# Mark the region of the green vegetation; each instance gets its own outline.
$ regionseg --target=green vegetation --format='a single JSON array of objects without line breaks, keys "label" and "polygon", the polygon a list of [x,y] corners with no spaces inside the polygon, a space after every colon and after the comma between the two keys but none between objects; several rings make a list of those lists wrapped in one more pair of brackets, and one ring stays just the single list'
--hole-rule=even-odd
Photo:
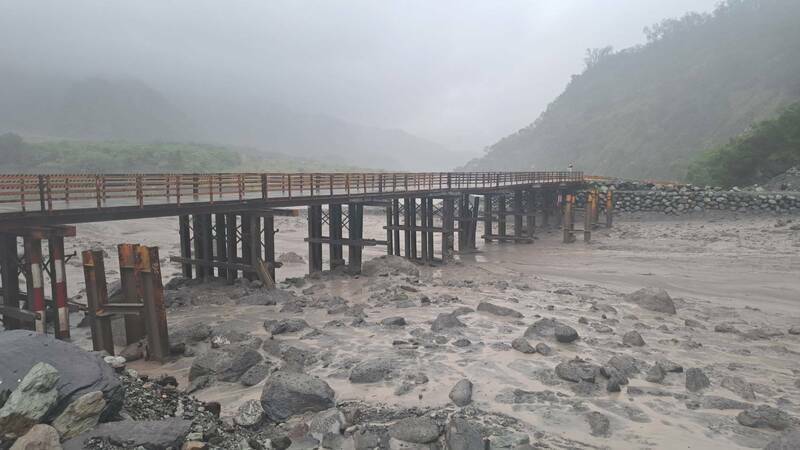
[{"label": "green vegetation", "polygon": [[190,172],[194,173],[248,171],[293,172],[337,170],[354,170],[346,166],[326,165],[319,162],[276,154],[266,154],[247,149],[237,149],[220,146],[184,143],[136,143],[116,141],[89,142],[85,141],[52,141],[36,143],[25,142],[19,135],[8,133],[0,136],[0,173],[48,173],[59,172],[88,173],[163,172]]},{"label": "green vegetation", "polygon": [[780,109],[800,100],[800,0],[727,0],[711,14],[689,14],[679,19],[669,19],[646,29],[647,44],[619,51],[607,47],[587,51],[585,72],[574,77],[560,96],[552,102],[534,123],[490,147],[485,157],[470,162],[469,169],[506,169],[526,167],[541,169],[563,168],[572,162],[576,169],[601,175],[662,179],[684,179],[692,159],[703,150],[721,145],[744,131],[753,123],[773,117]]},{"label": "green vegetation", "polygon": [[800,166],[800,103],[796,103],[785,109],[777,118],[757,123],[744,133],[730,140],[728,144],[719,146],[704,153],[695,159],[689,168],[688,179],[694,183],[726,186],[760,184],[794,166]]}]

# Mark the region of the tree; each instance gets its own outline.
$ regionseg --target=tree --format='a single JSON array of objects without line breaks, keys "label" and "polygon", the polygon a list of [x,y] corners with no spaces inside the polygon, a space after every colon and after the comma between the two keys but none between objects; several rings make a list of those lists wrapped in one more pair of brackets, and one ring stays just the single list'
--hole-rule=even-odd
[{"label": "tree", "polygon": [[614,51],[612,46],[608,46],[600,48],[594,48],[586,49],[586,53],[584,59],[585,64],[587,69],[594,67],[607,57],[613,55]]}]

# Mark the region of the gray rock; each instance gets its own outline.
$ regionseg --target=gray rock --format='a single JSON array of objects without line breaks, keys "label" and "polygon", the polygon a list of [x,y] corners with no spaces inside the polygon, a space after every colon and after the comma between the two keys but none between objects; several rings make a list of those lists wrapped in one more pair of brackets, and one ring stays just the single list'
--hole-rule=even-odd
[{"label": "gray rock", "polygon": [[761,405],[741,412],[737,415],[737,420],[741,425],[756,428],[770,428],[781,431],[790,427],[794,424],[791,416],[779,409],[765,405]]},{"label": "gray rock", "polygon": [[669,314],[676,314],[676,310],[673,301],[669,295],[664,289],[654,288],[644,288],[624,296],[626,302],[637,304],[641,308],[657,312]]},{"label": "gray rock", "polygon": [[363,361],[352,368],[349,377],[350,383],[374,383],[388,378],[396,371],[398,364],[395,360],[384,358],[376,358]]},{"label": "gray rock", "polygon": [[462,322],[455,316],[451,314],[445,313],[440,313],[437,317],[433,322],[430,329],[434,332],[440,332],[456,328],[462,328],[467,326]]},{"label": "gray rock", "polygon": [[695,328],[699,328],[703,329],[705,328],[702,322],[699,321],[694,319],[688,318],[684,320],[684,323],[686,327]]},{"label": "gray rock", "polygon": [[623,337],[623,344],[631,346],[644,346],[645,343],[641,335],[636,331],[628,331]]},{"label": "gray rock", "polygon": [[525,338],[521,337],[513,340],[511,345],[513,349],[523,353],[529,354],[536,353],[536,349],[532,346],[530,344]]},{"label": "gray rock", "polygon": [[606,365],[614,368],[627,377],[630,377],[640,372],[636,359],[631,356],[627,355],[613,355],[609,360]]},{"label": "gray rock", "polygon": [[683,367],[676,363],[664,358],[660,358],[656,361],[656,365],[660,366],[665,372],[672,373],[683,373]]},{"label": "gray rock", "polygon": [[538,343],[535,347],[536,352],[544,356],[549,356],[552,352],[552,350],[547,344],[543,343]]},{"label": "gray rock", "polygon": [[191,427],[191,421],[175,418],[170,418],[158,421],[143,421],[125,420],[117,422],[103,423],[91,430],[63,443],[64,450],[81,450],[87,447],[85,443],[91,439],[126,448],[134,448],[139,446],[150,449],[180,448]]},{"label": "gray rock", "polygon": [[256,385],[262,381],[272,372],[273,368],[270,364],[260,363],[255,365],[250,368],[240,377],[239,381],[245,386],[252,386]]},{"label": "gray rock", "polygon": [[426,417],[409,417],[396,422],[389,427],[389,436],[403,442],[407,442],[419,444],[423,444],[430,443],[438,439],[440,432],[438,425],[432,420]]},{"label": "gray rock", "polygon": [[648,371],[645,378],[649,382],[656,383],[660,383],[665,379],[666,373],[663,368],[659,365],[655,363]]},{"label": "gray rock", "polygon": [[102,391],[95,391],[83,395],[70,404],[52,423],[53,427],[58,431],[62,439],[69,439],[87,431],[95,427],[98,423],[102,412],[106,405]]},{"label": "gray rock", "polygon": [[134,342],[126,347],[121,351],[119,355],[125,359],[125,361],[130,362],[139,360],[144,357],[144,344],[141,342]]},{"label": "gray rock", "polygon": [[464,338],[455,339],[452,343],[453,346],[460,347],[467,347],[471,345],[471,341],[468,339]]},{"label": "gray rock", "polygon": [[226,346],[220,349],[213,349],[198,357],[193,361],[190,369],[189,376],[190,381],[203,376],[212,376],[221,381],[233,382],[238,380],[247,370],[259,363],[263,360],[263,356],[259,352],[243,345],[237,344]]},{"label": "gray rock", "polygon": [[267,417],[271,420],[277,422],[282,422],[292,416],[308,412],[318,412],[334,407],[334,392],[327,383],[320,379],[306,374],[277,371],[270,376],[263,389],[261,397],[261,403]]},{"label": "gray rock", "polygon": [[192,323],[174,329],[170,328],[170,343],[182,342],[188,344],[192,344],[205,341],[211,338],[213,330],[208,324],[200,322]]},{"label": "gray rock", "polygon": [[715,332],[724,333],[738,333],[739,331],[733,324],[727,323],[722,323],[717,325],[716,325],[714,329]]},{"label": "gray rock", "polygon": [[236,300],[237,304],[245,305],[273,306],[277,304],[276,298],[268,293],[262,292],[257,293],[241,297]]},{"label": "gray rock", "polygon": [[510,308],[505,307],[486,302],[480,302],[477,307],[477,311],[484,312],[495,315],[505,317],[520,318],[525,317],[519,312]]},{"label": "gray rock", "polygon": [[343,413],[338,408],[332,408],[316,414],[309,423],[309,433],[316,439],[322,441],[325,435],[332,434],[339,435],[344,428],[347,422]]},{"label": "gray rock", "polygon": [[454,385],[449,394],[449,397],[457,406],[462,407],[471,403],[472,397],[473,386],[470,380],[466,379],[462,379]]},{"label": "gray rock", "polygon": [[606,390],[609,392],[620,392],[621,390],[621,384],[619,380],[620,379],[616,379],[612,378],[607,381]]},{"label": "gray rock", "polygon": [[568,381],[575,382],[585,381],[594,382],[596,377],[599,375],[600,367],[596,365],[577,358],[569,361],[562,362],[555,367],[555,372],[558,377]]},{"label": "gray rock", "polygon": [[248,400],[240,406],[233,420],[237,424],[244,427],[254,427],[260,424],[264,417],[264,410],[261,404],[258,400]]},{"label": "gray rock", "polygon": [[557,324],[554,328],[554,335],[557,341],[563,343],[570,343],[578,339],[579,336],[577,331],[573,328],[567,325],[561,324]]},{"label": "gray rock", "polygon": [[800,450],[800,430],[793,430],[785,433],[771,441],[763,450]]},{"label": "gray rock", "polygon": [[735,376],[722,378],[721,386],[724,388],[738,395],[745,400],[756,401],[756,396],[753,384],[748,382],[741,377]]},{"label": "gray rock", "polygon": [[14,390],[0,411],[0,429],[6,434],[17,436],[22,436],[32,427],[44,419],[47,415],[56,405],[58,398],[57,384],[59,380],[59,373],[54,367],[46,363],[37,363],[28,372]]},{"label": "gray rock", "polygon": [[405,326],[406,322],[404,318],[402,317],[396,316],[398,317],[392,317],[386,318],[381,321],[381,325],[388,326]]},{"label": "gray rock", "polygon": [[746,339],[753,340],[763,340],[770,339],[774,337],[783,336],[784,334],[782,331],[775,328],[767,327],[762,327],[760,328],[752,329],[745,332],[741,333],[741,336]]},{"label": "gray rock", "polygon": [[788,331],[789,334],[792,335],[800,335],[800,325],[793,325]]},{"label": "gray rock", "polygon": [[355,450],[373,450],[377,448],[382,449],[388,448],[388,433],[382,435],[374,432],[362,430],[353,434]]},{"label": "gray rock", "polygon": [[479,428],[474,424],[463,418],[454,417],[450,419],[446,427],[446,431],[445,438],[448,450],[485,450],[486,446],[482,435]]},{"label": "gray rock", "polygon": [[266,320],[263,325],[264,329],[274,335],[297,332],[305,329],[309,327],[308,323],[305,320],[293,318],[294,319],[272,320]]},{"label": "gray rock", "polygon": [[592,411],[585,415],[586,420],[590,427],[590,432],[592,436],[601,437],[607,437],[611,435],[610,428],[610,423],[609,418],[597,411]]},{"label": "gray rock", "polygon": [[85,351],[77,346],[68,342],[54,339],[51,335],[45,335],[26,330],[0,331],[0,380],[3,380],[2,389],[15,390],[20,379],[37,363],[44,362],[58,370],[59,378],[56,385],[58,390],[58,401],[48,418],[53,418],[77,398],[89,392],[102,391],[106,401],[106,407],[102,414],[101,420],[110,420],[122,407],[124,392],[114,370],[104,363],[100,354]]},{"label": "gray rock", "polygon": [[36,424],[27,433],[15,441],[9,450],[61,450],[62,448],[58,432],[51,426],[44,424]]},{"label": "gray rock", "polygon": [[531,339],[541,337],[552,337],[554,334],[555,327],[561,323],[556,320],[551,318],[542,318],[528,327],[524,333],[524,337]]},{"label": "gray rock", "polygon": [[699,368],[691,368],[686,370],[686,388],[691,392],[697,392],[701,390],[710,386],[710,381],[703,371]]}]

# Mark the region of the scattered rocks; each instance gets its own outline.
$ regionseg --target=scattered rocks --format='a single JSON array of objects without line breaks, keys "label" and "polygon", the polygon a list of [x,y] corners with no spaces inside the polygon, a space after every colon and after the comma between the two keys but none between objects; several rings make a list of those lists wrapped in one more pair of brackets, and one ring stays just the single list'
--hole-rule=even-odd
[{"label": "scattered rocks", "polygon": [[699,368],[690,368],[686,370],[686,382],[685,380],[686,389],[692,392],[697,392],[710,386],[710,381],[703,371]]},{"label": "scattered rocks", "polygon": [[630,346],[644,346],[645,342],[639,332],[635,331],[630,331],[625,333],[623,337],[623,344]]},{"label": "scattered rocks", "polygon": [[573,328],[569,326],[562,324],[557,324],[554,328],[554,335],[557,341],[563,343],[570,343],[578,339],[579,336],[577,331]]},{"label": "scattered rocks", "polygon": [[636,304],[640,307],[648,310],[668,314],[676,314],[676,309],[673,300],[664,289],[654,288],[644,288],[624,296],[624,301]]},{"label": "scattered rocks", "polygon": [[53,427],[58,431],[62,439],[69,439],[93,428],[98,424],[101,413],[106,405],[102,391],[95,391],[83,395],[70,404],[52,423]]},{"label": "scattered rocks", "polygon": [[261,404],[267,417],[271,420],[277,422],[282,422],[292,416],[308,412],[318,412],[334,407],[334,392],[325,381],[307,374],[278,371],[270,376],[263,389],[261,397]]},{"label": "scattered rocks", "polygon": [[270,364],[260,363],[255,365],[250,368],[240,377],[239,381],[245,386],[252,386],[256,385],[262,381],[270,374],[273,368]]},{"label": "scattered rocks", "polygon": [[438,439],[440,433],[439,426],[432,420],[426,417],[409,417],[396,422],[389,427],[389,434],[391,438],[404,442],[420,444],[430,443]]},{"label": "scattered rocks", "polygon": [[556,325],[560,324],[557,320],[550,318],[542,318],[531,325],[525,330],[524,337],[526,338],[553,337]]},{"label": "scattered rocks", "polygon": [[473,383],[467,379],[462,379],[454,385],[449,394],[449,397],[457,406],[462,407],[471,403],[472,399]]},{"label": "scattered rocks", "polygon": [[465,324],[458,319],[455,315],[447,313],[440,313],[433,322],[430,329],[434,332],[441,332],[456,328],[462,328],[466,326]]},{"label": "scattered rocks", "polygon": [[510,308],[505,307],[492,304],[488,302],[482,301],[477,305],[477,311],[485,312],[491,314],[504,317],[523,318],[524,316],[519,312]]},{"label": "scattered rocks", "polygon": [[744,426],[756,428],[770,428],[781,431],[786,429],[793,425],[792,418],[786,413],[776,408],[765,405],[761,405],[743,411],[737,415],[737,421]]},{"label": "scattered rocks", "polygon": [[309,423],[309,433],[316,439],[322,442],[326,435],[331,434],[339,435],[347,422],[343,413],[338,408],[332,408],[316,414]]},{"label": "scattered rocks", "polygon": [[[21,436],[38,423],[55,407],[58,399],[57,384],[59,380],[59,372],[52,366],[46,363],[37,363],[27,373],[0,410],[0,428],[5,434]],[[7,364],[8,360],[2,363]]]},{"label": "scattered rocks", "polygon": [[588,412],[585,417],[590,427],[591,436],[602,437],[607,437],[611,435],[610,428],[610,419],[601,413],[596,411]]},{"label": "scattered rocks", "polygon": [[30,430],[17,440],[10,448],[10,450],[58,450],[62,449],[60,442],[59,433],[51,426],[44,424],[38,424],[33,426]]},{"label": "scattered rocks", "polygon": [[470,346],[471,345],[471,341],[469,339],[465,338],[461,338],[454,340],[451,344],[456,347],[461,347],[461,348]]},{"label": "scattered rocks", "polygon": [[305,262],[304,258],[300,255],[294,252],[288,252],[282,253],[278,256],[277,261],[287,264],[300,264]]},{"label": "scattered rocks", "polygon": [[800,335],[800,325],[794,325],[788,330],[788,334],[793,335]]},{"label": "scattered rocks", "polygon": [[664,358],[659,358],[655,363],[662,368],[664,372],[673,373],[682,373],[684,369],[681,365]]},{"label": "scattered rocks", "polygon": [[522,353],[531,354],[536,352],[536,350],[525,338],[521,337],[513,340],[511,344],[512,348]]},{"label": "scattered rocks", "polygon": [[629,355],[613,355],[609,360],[606,365],[612,367],[617,370],[625,376],[629,377],[636,374],[640,372],[637,362],[635,358]]},{"label": "scattered rocks", "polygon": [[245,427],[254,427],[260,424],[264,417],[264,410],[261,404],[258,400],[248,400],[240,406],[234,418],[234,422],[239,425]]}]

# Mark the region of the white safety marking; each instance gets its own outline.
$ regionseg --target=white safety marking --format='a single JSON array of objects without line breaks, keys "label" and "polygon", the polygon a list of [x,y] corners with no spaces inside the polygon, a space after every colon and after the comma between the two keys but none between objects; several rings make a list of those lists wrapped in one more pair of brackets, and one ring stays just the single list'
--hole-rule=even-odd
[{"label": "white safety marking", "polygon": [[56,283],[60,283],[64,281],[64,264],[63,260],[56,260],[55,263],[55,279]]},{"label": "white safety marking", "polygon": [[67,307],[58,307],[59,325],[59,330],[69,330],[69,313]]},{"label": "white safety marking", "polygon": [[43,276],[42,272],[41,265],[37,263],[31,263],[32,282],[33,288],[37,289],[39,288],[43,288]]}]

